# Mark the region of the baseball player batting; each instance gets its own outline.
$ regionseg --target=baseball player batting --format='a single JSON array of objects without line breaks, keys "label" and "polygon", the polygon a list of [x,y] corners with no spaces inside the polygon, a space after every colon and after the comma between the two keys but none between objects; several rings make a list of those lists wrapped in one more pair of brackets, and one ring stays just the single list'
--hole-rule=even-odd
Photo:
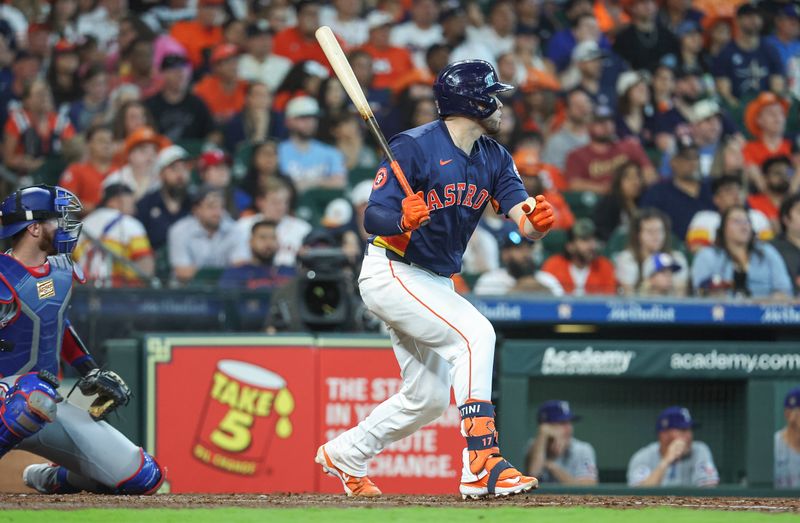
[{"label": "baseball player batting", "polygon": [[[83,209],[78,198],[64,188],[41,185],[23,188],[5,198],[0,205],[0,238],[10,238],[12,248],[0,257],[0,458],[14,447],[37,454],[53,463],[32,465],[24,469],[23,480],[28,486],[46,494],[86,491],[113,494],[150,494],[159,489],[165,474],[154,459],[103,420],[115,408],[128,402],[131,391],[115,372],[99,369],[66,317],[74,279],[82,283],[86,280],[69,257],[79,238],[81,223],[73,217]],[[85,395],[98,395],[88,412],[64,400],[57,392],[60,357],[69,363],[82,375],[77,385]]]},{"label": "baseball player batting", "polygon": [[382,494],[367,475],[368,461],[390,444],[405,437],[439,417],[449,405],[452,387],[461,415],[461,431],[466,440],[460,486],[463,499],[515,494],[538,487],[538,479],[524,475],[501,457],[490,396],[496,334],[490,322],[454,290],[450,276],[460,271],[463,252],[487,204],[491,201],[497,210],[513,220],[526,237],[540,240],[555,222],[552,207],[543,196],[528,197],[509,152],[487,135],[496,133],[500,126],[502,105],[496,95],[513,87],[499,82],[494,68],[486,61],[470,60],[450,64],[439,73],[434,89],[440,120],[397,134],[389,144],[414,192],[407,197],[385,159],[377,171],[365,217],[365,227],[371,235],[359,279],[360,294],[368,308],[386,323],[403,378],[402,390],[375,408],[365,420],[319,448],[315,460],[325,472],[340,478],[348,495],[370,497]]}]

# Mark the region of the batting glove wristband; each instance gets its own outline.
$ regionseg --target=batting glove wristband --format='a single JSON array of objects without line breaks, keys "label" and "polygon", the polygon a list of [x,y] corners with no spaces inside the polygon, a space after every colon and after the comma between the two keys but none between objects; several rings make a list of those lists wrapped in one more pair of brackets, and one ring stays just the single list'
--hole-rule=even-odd
[{"label": "batting glove wristband", "polygon": [[544,195],[537,195],[535,198],[535,206],[533,210],[528,203],[523,203],[522,209],[528,220],[536,231],[540,233],[547,233],[553,226],[555,219],[553,207],[546,199]]},{"label": "batting glove wristband", "polygon": [[430,215],[423,198],[423,192],[420,191],[415,194],[408,196],[402,200],[402,215],[400,224],[403,231],[412,231],[417,229],[423,224],[430,219]]}]

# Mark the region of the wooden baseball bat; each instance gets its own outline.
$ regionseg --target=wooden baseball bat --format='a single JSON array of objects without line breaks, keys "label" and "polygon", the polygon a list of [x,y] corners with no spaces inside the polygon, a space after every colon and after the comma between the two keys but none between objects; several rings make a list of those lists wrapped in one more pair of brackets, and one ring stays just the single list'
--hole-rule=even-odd
[{"label": "wooden baseball bat", "polygon": [[[382,131],[379,126],[363,92],[347,59],[332,30],[327,26],[320,26],[315,33],[316,38],[339,80],[353,103],[366,123],[372,134],[377,140],[382,150],[388,159],[392,170],[406,195],[411,196],[413,192],[401,167],[394,156]],[[427,224],[427,219],[422,225]]]}]

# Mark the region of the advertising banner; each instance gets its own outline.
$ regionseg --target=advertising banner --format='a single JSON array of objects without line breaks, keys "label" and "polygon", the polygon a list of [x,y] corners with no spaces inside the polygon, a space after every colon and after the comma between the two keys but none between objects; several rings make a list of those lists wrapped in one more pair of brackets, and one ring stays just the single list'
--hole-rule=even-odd
[{"label": "advertising banner", "polygon": [[[318,446],[362,421],[377,405],[401,389],[400,373],[393,352],[385,339],[336,339],[333,348],[309,337],[231,336],[222,337],[152,336],[147,338],[148,448],[168,470],[166,489],[174,493],[202,493],[343,492],[339,480],[323,474],[313,459]],[[459,430],[460,417],[453,403],[441,418],[385,449],[370,465],[369,475],[385,493],[457,493],[463,443]]]}]

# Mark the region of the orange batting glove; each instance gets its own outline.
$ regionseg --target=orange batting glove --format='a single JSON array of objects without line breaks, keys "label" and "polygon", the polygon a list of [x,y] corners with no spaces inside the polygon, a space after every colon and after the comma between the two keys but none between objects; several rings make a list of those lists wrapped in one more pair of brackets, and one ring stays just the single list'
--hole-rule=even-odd
[{"label": "orange batting glove", "polygon": [[430,220],[429,212],[423,198],[423,192],[420,191],[415,194],[408,196],[402,200],[402,215],[400,225],[404,231],[412,231],[417,229],[423,224]]},{"label": "orange batting glove", "polygon": [[527,203],[523,203],[522,209],[529,221],[537,232],[546,233],[551,229],[554,223],[555,219],[553,208],[543,195],[537,195],[535,198],[536,204],[533,211]]}]

